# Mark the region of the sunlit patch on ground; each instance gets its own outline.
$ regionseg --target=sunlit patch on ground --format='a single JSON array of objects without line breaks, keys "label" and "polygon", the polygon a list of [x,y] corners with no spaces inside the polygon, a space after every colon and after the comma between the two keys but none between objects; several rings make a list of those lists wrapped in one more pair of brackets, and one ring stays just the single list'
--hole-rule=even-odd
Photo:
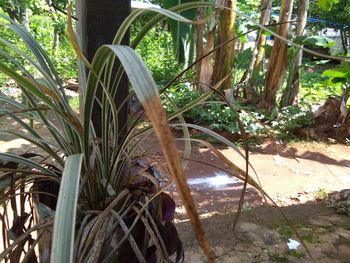
[{"label": "sunlit patch on ground", "polygon": [[221,172],[214,172],[214,176],[201,177],[188,179],[187,181],[190,186],[204,186],[216,188],[221,188],[226,187],[233,184],[237,184],[241,182],[235,178],[230,176],[225,173]]},{"label": "sunlit patch on ground", "polygon": [[30,142],[27,141],[23,139],[13,139],[15,140],[5,141],[0,140],[0,152],[8,152],[15,149],[20,149],[24,146],[26,145],[30,145]]}]

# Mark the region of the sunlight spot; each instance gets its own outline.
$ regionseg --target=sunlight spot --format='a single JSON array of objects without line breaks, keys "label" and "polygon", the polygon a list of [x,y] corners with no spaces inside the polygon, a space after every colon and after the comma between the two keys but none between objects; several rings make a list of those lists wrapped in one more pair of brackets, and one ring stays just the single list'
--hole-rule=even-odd
[{"label": "sunlight spot", "polygon": [[1,141],[0,139],[0,152],[4,153],[5,152],[10,152],[11,150],[18,149],[22,149],[22,147],[26,145],[30,145],[30,142],[26,141],[28,140],[20,139],[13,139],[15,140],[5,141]]},{"label": "sunlight spot", "polygon": [[224,187],[231,184],[236,184],[240,182],[239,180],[233,177],[229,176],[225,173],[221,172],[214,172],[215,176],[207,177],[192,178],[188,179],[188,184],[191,185],[204,185],[216,188],[219,188]]},{"label": "sunlight spot", "polygon": [[144,9],[149,8],[161,8],[159,7],[161,6],[150,3],[145,2],[131,1],[131,6],[132,8],[136,8],[140,9],[140,8]]}]

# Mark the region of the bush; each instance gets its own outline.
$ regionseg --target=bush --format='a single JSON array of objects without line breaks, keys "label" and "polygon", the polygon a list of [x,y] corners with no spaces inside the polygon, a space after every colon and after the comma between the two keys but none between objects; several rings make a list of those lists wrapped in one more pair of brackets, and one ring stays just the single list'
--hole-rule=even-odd
[{"label": "bush", "polygon": [[[257,120],[264,118],[260,113],[250,112],[250,113],[243,111],[239,113],[234,111],[215,95],[212,95],[209,99],[201,104],[194,107],[183,114],[185,118],[193,123],[204,125],[220,131],[227,131],[233,134],[239,132],[239,129],[237,121],[239,116],[247,132],[257,135],[262,133],[264,129],[262,125]],[[168,95],[172,100],[175,105],[179,108],[181,108],[189,104],[202,95],[201,91],[191,90],[182,84],[181,86],[171,88]],[[165,100],[164,106],[169,114],[174,112],[174,108],[168,100]]]},{"label": "bush", "polygon": [[[208,126],[212,129],[222,131],[226,131],[233,134],[240,132],[237,121],[239,117],[247,132],[252,136],[263,136],[267,135],[267,128],[282,137],[289,136],[296,129],[302,127],[313,125],[313,118],[311,109],[306,106],[299,107],[291,106],[283,108],[279,111],[273,111],[270,115],[259,111],[249,111],[241,110],[239,113],[234,111],[223,102],[217,96],[213,95],[205,102],[192,108],[184,113],[184,117],[189,121],[193,123]],[[180,85],[172,88],[168,91],[168,96],[179,109],[189,104],[202,95],[201,91],[192,90],[184,85]],[[164,106],[168,113],[174,113],[174,108],[170,102],[165,99]]]},{"label": "bush", "polygon": [[282,110],[273,116],[272,115],[273,120],[269,123],[272,128],[277,130],[277,135],[283,137],[286,135],[291,135],[291,133],[297,129],[302,127],[306,127],[312,125],[314,121],[312,112],[310,108],[306,106],[302,106],[298,107],[294,106],[290,106],[280,109]]}]

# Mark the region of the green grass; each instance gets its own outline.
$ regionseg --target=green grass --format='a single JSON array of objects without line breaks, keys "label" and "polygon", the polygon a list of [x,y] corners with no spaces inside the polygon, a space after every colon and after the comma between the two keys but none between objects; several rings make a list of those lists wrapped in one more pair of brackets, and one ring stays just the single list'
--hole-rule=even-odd
[{"label": "green grass", "polygon": [[295,250],[291,250],[287,252],[287,254],[293,257],[300,258],[304,258],[305,256],[305,254],[301,252],[299,252]]},{"label": "green grass", "polygon": [[315,195],[316,199],[321,200],[325,199],[326,198],[328,194],[327,193],[325,190],[326,189],[320,188],[316,193]]},{"label": "green grass", "polygon": [[282,235],[283,236],[290,238],[293,237],[294,233],[293,229],[290,227],[286,225],[280,225],[277,229],[278,233]]},{"label": "green grass", "polygon": [[79,100],[79,96],[75,96],[77,97],[73,97],[69,98],[69,104],[73,109],[74,111],[79,112],[80,101]]}]

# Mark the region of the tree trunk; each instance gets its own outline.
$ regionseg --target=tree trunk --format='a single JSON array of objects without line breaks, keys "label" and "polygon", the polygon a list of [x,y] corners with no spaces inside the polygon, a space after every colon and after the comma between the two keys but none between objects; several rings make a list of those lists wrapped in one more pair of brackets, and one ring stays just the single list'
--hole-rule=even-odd
[{"label": "tree trunk", "polygon": [[[212,55],[210,55],[205,57],[202,61],[201,65],[201,69],[199,77],[200,89],[205,92],[209,90],[209,86],[211,83],[213,72]],[[204,54],[208,53],[213,48],[214,42],[215,30],[215,26],[213,29],[209,31],[208,36],[207,42],[204,48],[203,53]]]},{"label": "tree trunk", "polygon": [[[290,72],[290,74],[293,74],[291,86],[286,88],[286,90],[282,97],[282,105],[283,107],[291,105],[298,105],[298,95],[300,87],[300,69],[302,62],[303,50],[299,49],[296,56],[293,68],[293,72]],[[300,0],[300,4],[298,10],[298,21],[295,36],[298,37],[302,36],[307,20],[307,15],[309,3],[309,0]]]},{"label": "tree trunk", "polygon": [[342,30],[340,31],[342,43],[344,54],[346,57],[348,50],[348,38],[345,30]]},{"label": "tree trunk", "polygon": [[[277,92],[280,88],[283,82],[287,59],[287,51],[288,45],[283,42],[278,38],[275,38],[274,43],[269,61],[268,69],[265,81],[265,88],[260,101],[259,107],[267,110],[271,110],[276,104],[276,98]],[[289,26],[289,22],[291,17],[293,2],[293,0],[286,0],[281,2],[281,8],[280,13],[279,24],[277,27],[277,34],[284,38],[288,38]]]},{"label": "tree trunk", "polygon": [[[259,69],[265,52],[266,36],[263,32],[263,30],[260,30],[252,53],[252,59],[246,74],[246,96],[248,102],[252,102],[255,97],[257,96],[256,91],[254,87],[254,83],[252,81],[252,74],[254,69]],[[272,4],[272,0],[261,0],[261,8],[260,25],[267,25],[270,20]]]},{"label": "tree trunk", "polygon": [[[214,69],[213,79],[213,83],[217,82],[227,75],[232,69],[234,50],[234,44],[235,43],[231,42],[218,49],[215,60]],[[235,14],[236,6],[236,0],[226,0],[225,6],[231,10],[225,9],[221,11],[219,30],[218,45],[234,38],[234,28],[236,13]],[[227,79],[221,88],[223,89],[229,89],[231,84],[231,78],[227,78]]]},{"label": "tree trunk", "polygon": [[21,8],[21,21],[23,26],[26,30],[27,31],[29,32],[30,31],[30,27],[29,16],[28,8],[24,6],[25,7]]},{"label": "tree trunk", "polygon": [[19,21],[18,20],[18,16],[17,18],[16,10],[13,8],[11,0],[6,0],[6,3],[3,8],[6,13],[8,14],[11,19]]},{"label": "tree trunk", "polygon": [[[77,0],[77,13],[79,21],[79,26],[82,48],[84,53],[89,61],[91,62],[98,48],[105,44],[111,44],[118,29],[124,20],[130,13],[130,0],[102,0],[98,1],[92,0]],[[96,99],[95,101],[92,116],[92,120],[97,137],[101,138],[102,111]],[[118,87],[118,91],[115,100],[117,106],[122,105],[128,94],[128,82],[126,76],[124,75]],[[124,103],[119,112],[118,121],[119,126],[117,130],[121,131],[124,127],[127,121],[127,113],[128,107],[127,103]],[[125,45],[129,45],[129,34],[121,41]],[[102,94],[102,89],[99,88],[96,95],[99,100],[101,100]],[[116,62],[115,68],[116,70],[118,66]]]},{"label": "tree trunk", "polygon": [[56,27],[54,27],[53,38],[52,52],[54,56],[54,58],[57,62],[57,55],[59,54],[57,54],[59,43],[59,36],[60,38],[58,30]]},{"label": "tree trunk", "polygon": [[58,61],[57,54],[57,52],[59,44],[60,37],[59,32],[57,25],[58,22],[56,10],[52,5],[52,1],[50,0],[46,0],[47,4],[49,7],[50,11],[52,14],[53,28],[53,38],[52,49],[52,53],[56,62]]},{"label": "tree trunk", "polygon": [[[204,26],[203,24],[199,24],[197,25],[196,40],[196,59],[200,58],[203,54],[204,48],[203,40],[204,36]],[[202,60],[197,63],[196,64],[196,82],[195,86],[197,90],[200,90],[200,82],[199,84],[200,79],[202,64],[203,63]],[[205,11],[203,7],[199,7],[201,8],[198,8],[197,16],[197,20],[201,20],[205,18],[204,11]]]}]

